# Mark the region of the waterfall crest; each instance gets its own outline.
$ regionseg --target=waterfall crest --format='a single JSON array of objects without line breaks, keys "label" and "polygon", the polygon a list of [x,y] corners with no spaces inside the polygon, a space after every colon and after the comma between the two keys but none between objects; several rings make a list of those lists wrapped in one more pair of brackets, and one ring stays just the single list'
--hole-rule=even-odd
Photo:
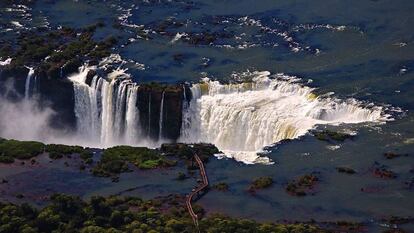
[{"label": "waterfall crest", "polygon": [[383,111],[381,107],[363,107],[355,100],[342,101],[332,98],[321,98],[312,93],[313,89],[300,84],[296,78],[280,74],[271,77],[270,72],[255,72],[251,74],[252,78],[247,82],[223,85],[216,81],[206,80],[202,83],[191,85],[192,99],[188,107],[184,109],[182,130],[180,140],[184,142],[209,142],[214,144],[228,156],[246,163],[270,163],[269,159],[265,157],[259,157],[257,153],[263,151],[264,147],[274,144],[284,139],[292,139],[300,137],[319,124],[335,125],[345,123],[358,123],[370,121],[384,121]]},{"label": "waterfall crest", "polygon": [[[33,94],[32,92],[36,85],[36,83],[35,81],[34,86],[32,83],[31,85],[34,74],[34,68],[30,67],[27,67],[29,70],[28,74],[26,78],[25,85],[25,97],[26,99],[31,98],[29,97]],[[36,81],[36,79],[34,80]],[[31,86],[33,85],[33,87]]]},{"label": "waterfall crest", "polygon": [[153,147],[168,139],[175,140],[188,143],[201,142],[213,143],[229,157],[247,163],[271,163],[270,158],[258,156],[258,152],[263,152],[266,146],[270,146],[284,139],[295,139],[305,134],[319,124],[332,125],[347,123],[376,122],[386,121],[388,117],[384,113],[382,107],[364,105],[353,99],[341,100],[331,97],[319,97],[314,94],[313,89],[300,83],[300,79],[280,74],[272,75],[268,72],[252,72],[249,77],[230,84],[224,84],[206,79],[190,86],[178,86],[171,91],[164,86],[139,85],[133,82],[130,76],[121,69],[116,69],[102,77],[91,71],[98,68],[85,66],[68,78],[74,83],[75,99],[75,112],[77,119],[78,134],[91,144],[100,147],[105,147],[122,144],[149,146]]}]

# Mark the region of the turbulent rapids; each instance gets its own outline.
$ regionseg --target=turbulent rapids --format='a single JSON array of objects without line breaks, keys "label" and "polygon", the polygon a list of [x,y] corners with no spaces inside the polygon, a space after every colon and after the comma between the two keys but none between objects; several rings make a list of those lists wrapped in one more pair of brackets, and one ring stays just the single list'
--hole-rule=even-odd
[{"label": "turbulent rapids", "polygon": [[173,116],[169,94],[164,88],[156,96],[150,92],[144,97],[140,92],[142,87],[132,81],[129,76],[119,69],[108,74],[106,78],[102,78],[95,75],[89,82],[87,77],[91,67],[83,67],[79,73],[68,78],[74,82],[75,94],[75,111],[77,119],[78,133],[95,144],[104,147],[117,144],[127,144],[156,146],[165,141],[198,142],[206,142],[213,143],[229,157],[247,163],[267,163],[272,162],[267,158],[256,155],[259,152],[263,152],[264,148],[285,139],[292,139],[300,137],[319,124],[333,124],[371,122],[377,122],[386,120],[381,107],[371,106],[362,107],[360,103],[355,100],[342,101],[331,97],[319,97],[312,93],[313,89],[299,83],[299,79],[279,74],[273,76],[268,72],[259,72],[249,73],[249,79],[239,81],[233,84],[224,84],[206,79],[197,84],[180,86],[179,108],[182,113],[179,117],[181,127],[176,138],[166,135],[169,117]]}]

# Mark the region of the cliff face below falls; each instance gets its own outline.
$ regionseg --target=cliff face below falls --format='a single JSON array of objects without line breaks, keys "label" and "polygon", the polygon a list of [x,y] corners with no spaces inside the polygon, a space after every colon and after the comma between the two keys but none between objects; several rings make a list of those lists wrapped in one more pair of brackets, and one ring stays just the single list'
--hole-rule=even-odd
[{"label": "cliff face below falls", "polygon": [[[142,131],[152,139],[158,139],[160,135],[164,139],[177,140],[180,135],[182,116],[183,90],[182,86],[172,86],[162,87],[155,85],[146,85],[144,84],[139,87],[138,91],[137,106],[140,113],[140,122]],[[162,124],[160,124],[161,110],[161,103],[163,102]],[[162,132],[160,132],[160,125],[162,128]],[[163,95],[164,93],[164,101],[162,101]]]},{"label": "cliff face below falls", "polygon": [[[182,119],[183,91],[184,90],[182,85],[143,84],[139,86],[136,106],[139,112],[139,124],[143,136],[156,141],[160,138],[165,140],[176,141],[180,135]],[[39,104],[40,108],[50,107],[54,112],[49,123],[51,127],[57,129],[75,133],[77,128],[77,121],[75,113],[75,99],[74,84],[66,78],[70,71],[64,70],[61,75],[51,75],[41,68],[34,70],[33,77],[37,77],[31,80],[30,91],[32,98],[39,100]],[[0,95],[11,101],[17,101],[23,99],[27,93],[27,87],[26,83],[29,71],[27,67],[3,67],[0,71]],[[163,108],[162,121],[160,124],[161,110],[161,104],[163,101]],[[164,101],[161,100],[164,94]],[[160,125],[162,129],[160,133]]]},{"label": "cliff face below falls", "polygon": [[[32,89],[33,97],[38,99],[39,107],[41,108],[50,107],[54,112],[49,123],[51,127],[66,131],[75,131],[76,127],[76,119],[74,111],[74,94],[72,82],[64,78],[52,78],[47,76],[46,72],[40,70],[36,70],[34,75],[36,78],[36,82],[32,81]],[[15,68],[7,68],[0,71],[0,95],[4,96],[11,101],[17,101],[25,97],[26,81],[29,71],[29,69],[25,67],[19,67]],[[11,87],[13,91],[8,91]]]}]

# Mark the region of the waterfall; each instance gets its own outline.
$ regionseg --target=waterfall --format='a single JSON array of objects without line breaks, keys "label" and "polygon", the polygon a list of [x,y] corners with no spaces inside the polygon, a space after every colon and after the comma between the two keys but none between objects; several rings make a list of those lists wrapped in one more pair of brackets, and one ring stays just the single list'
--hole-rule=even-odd
[{"label": "waterfall", "polygon": [[162,94],[161,102],[160,106],[160,110],[159,125],[159,135],[158,140],[162,140],[163,136],[163,126],[164,110],[164,101],[165,91],[163,91]]},{"label": "waterfall", "polygon": [[95,67],[83,66],[78,73],[68,77],[74,83],[75,101],[75,113],[77,120],[78,133],[82,138],[87,139],[89,143],[100,146],[109,146],[126,143],[131,144],[135,144],[139,142],[138,135],[139,137],[139,112],[137,106],[138,86],[131,81],[122,71],[116,70],[108,75],[107,78],[93,77],[90,86],[86,83],[88,72]]},{"label": "waterfall", "polygon": [[263,151],[264,147],[272,145],[284,139],[292,139],[300,137],[319,124],[328,124],[333,125],[345,123],[358,123],[370,121],[383,121],[382,111],[381,107],[363,107],[355,100],[340,101],[339,99],[318,97],[312,93],[313,89],[300,84],[298,79],[279,74],[271,77],[269,72],[254,72],[249,82],[223,85],[216,81],[205,80],[203,83],[195,84],[191,87],[192,99],[188,108],[184,109],[181,136],[181,142],[209,142],[214,144],[228,156],[247,163],[270,162],[268,158],[257,156],[258,152]]},{"label": "waterfall", "polygon": [[139,136],[140,131],[139,133],[138,127],[139,119],[138,109],[136,105],[137,101],[138,91],[138,86],[133,86],[128,90],[127,101],[128,99],[126,110],[126,132],[125,134],[127,139],[127,143],[130,144],[134,144]]},{"label": "waterfall", "polygon": [[[254,72],[234,83],[224,84],[206,79],[199,83],[183,87],[184,92],[182,98],[176,98],[182,102],[182,114],[181,129],[179,141],[188,143],[201,142],[213,143],[229,157],[247,163],[267,163],[271,162],[269,158],[258,155],[258,152],[265,152],[265,148],[285,139],[295,139],[307,133],[317,125],[334,125],[351,123],[374,122],[382,122],[386,120],[381,107],[363,104],[353,99],[341,100],[327,96],[316,96],[313,89],[302,84],[298,78],[286,76],[282,74],[272,75],[268,72]],[[88,77],[89,70],[97,68],[84,66],[75,74],[68,78],[74,83],[75,99],[75,112],[77,120],[78,133],[85,141],[92,142],[97,146],[104,147],[122,144],[149,146],[158,146],[165,136],[167,108],[164,89],[161,95],[159,113],[154,108],[154,92],[143,89],[142,94],[147,93],[146,105],[138,99],[140,87],[121,69],[114,70],[105,77]],[[154,136],[152,127],[157,126],[151,118],[155,113],[159,114],[158,130],[158,141],[154,142],[150,138]],[[148,113],[141,119],[139,109],[148,109]],[[142,123],[149,128],[141,129]],[[191,91],[191,97],[185,91]],[[143,118],[147,122],[140,122]]]},{"label": "waterfall", "polygon": [[95,116],[96,112],[96,106],[94,102],[94,93],[95,89],[90,88],[85,82],[88,73],[90,69],[87,67],[82,67],[79,73],[68,78],[73,81],[74,85],[75,101],[75,114],[78,120],[77,122],[78,132],[86,138],[95,138],[96,134],[96,129],[97,125]]},{"label": "waterfall", "polygon": [[114,135],[118,138],[122,138],[124,127],[125,120],[126,106],[127,89],[129,88],[129,84],[130,80],[123,80],[120,85],[117,86],[117,96],[114,98],[116,99],[115,106],[115,112],[114,114],[115,116],[113,120],[114,122]]},{"label": "waterfall", "polygon": [[[27,67],[29,70],[28,74],[26,78],[25,85],[25,98],[28,99],[30,97],[31,93],[30,94],[31,88],[31,81],[33,77],[34,73],[34,69],[31,67]],[[36,86],[36,82],[35,82],[34,87]],[[36,81],[36,77],[35,80]]]},{"label": "waterfall", "polygon": [[34,85],[33,90],[32,92],[37,93],[38,91],[38,76],[34,76],[34,84],[33,87]]},{"label": "waterfall", "polygon": [[99,133],[101,130],[101,102],[99,97],[101,88],[103,83],[102,82],[103,80],[99,78],[99,77],[95,75],[91,83],[91,87],[89,89],[88,87],[90,102],[91,126],[92,136],[94,138],[99,138]]},{"label": "waterfall", "polygon": [[151,127],[151,93],[149,93],[149,97],[148,108],[148,131],[147,136],[150,137]]}]

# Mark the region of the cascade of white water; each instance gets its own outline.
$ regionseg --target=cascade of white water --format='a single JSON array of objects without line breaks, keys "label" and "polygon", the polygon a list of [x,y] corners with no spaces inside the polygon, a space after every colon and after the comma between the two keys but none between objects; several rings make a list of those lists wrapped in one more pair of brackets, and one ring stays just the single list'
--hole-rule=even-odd
[{"label": "cascade of white water", "polygon": [[122,139],[125,120],[126,101],[127,93],[130,81],[128,80],[123,80],[117,87],[117,95],[115,96],[116,102],[115,101],[114,124],[114,134],[118,139]]},{"label": "cascade of white water", "polygon": [[99,95],[99,91],[102,85],[102,81],[98,76],[94,76],[90,88],[87,88],[89,92],[90,104],[90,117],[91,121],[90,124],[91,130],[91,134],[92,138],[96,139],[100,138],[101,126],[101,116],[100,118],[101,113],[100,100],[98,97]]},{"label": "cascade of white water", "polygon": [[94,76],[89,87],[86,83],[87,73],[95,67],[84,67],[81,68],[78,74],[72,75],[69,79],[74,83],[75,99],[75,112],[77,119],[78,133],[92,142],[102,146],[109,146],[122,143],[130,143],[137,142],[139,123],[138,125],[139,113],[136,106],[138,91],[138,86],[125,76],[122,76],[121,70],[116,70],[108,75],[108,80]]},{"label": "cascade of white water", "polygon": [[126,131],[125,133],[128,145],[129,144],[135,144],[138,140],[139,134],[140,136],[139,127],[139,118],[138,109],[136,105],[137,103],[138,90],[138,86],[133,85],[128,90],[127,102],[126,113]]},{"label": "cascade of white water", "polygon": [[270,162],[265,158],[257,156],[257,152],[262,151],[265,146],[271,145],[285,139],[292,139],[300,137],[319,124],[357,123],[371,121],[384,121],[383,110],[379,107],[373,107],[369,108],[363,107],[355,100],[342,101],[331,98],[319,98],[312,93],[313,89],[299,84],[297,78],[280,75],[271,78],[269,72],[255,72],[250,82],[223,85],[216,81],[207,80],[203,83],[195,84],[191,87],[192,99],[189,106],[183,114],[181,141],[188,142],[209,142],[214,144],[227,155],[245,163],[264,162]]},{"label": "cascade of white water", "polygon": [[68,78],[74,83],[75,110],[75,114],[78,120],[78,132],[85,136],[89,138],[93,138],[94,134],[93,122],[94,120],[92,114],[92,104],[91,97],[93,94],[89,89],[89,87],[85,83],[88,71],[91,70],[87,67],[82,67],[79,73],[74,75]]},{"label": "cascade of white water", "polygon": [[33,92],[36,93],[38,92],[38,76],[34,76],[34,86],[33,84],[34,88],[33,86]]},{"label": "cascade of white water", "polygon": [[31,81],[34,74],[34,69],[31,67],[27,67],[29,70],[28,74],[26,78],[25,85],[25,98],[28,99],[30,97],[31,93]]},{"label": "cascade of white water", "polygon": [[[229,156],[247,163],[263,162],[268,163],[269,159],[256,155],[265,147],[286,139],[292,139],[300,137],[319,124],[328,124],[357,123],[371,121],[377,122],[386,120],[381,107],[369,106],[364,106],[358,101],[351,99],[343,101],[328,97],[318,97],[313,93],[313,89],[302,85],[297,78],[280,75],[271,76],[269,72],[254,72],[248,82],[241,82],[234,84],[221,84],[216,81],[205,80],[201,83],[195,84],[190,87],[192,98],[188,104],[185,90],[183,94],[183,112],[180,142],[209,142],[214,144]],[[140,126],[140,118],[137,101],[139,87],[121,70],[115,70],[108,74],[106,78],[93,77],[90,86],[85,83],[90,67],[83,67],[78,73],[68,78],[73,81],[75,93],[75,113],[78,120],[79,133],[90,139],[96,139],[99,146],[111,146],[117,144],[147,144],[152,133],[151,124],[153,97],[150,91],[148,95],[148,128],[142,133]],[[158,137],[160,142],[163,138],[163,130],[166,117],[165,104],[165,91],[161,96],[159,127]]]},{"label": "cascade of white water", "polygon": [[105,82],[103,83],[101,96],[102,100],[102,124],[101,137],[101,141],[104,145],[108,145],[112,144],[113,140],[112,136],[114,131],[113,128],[114,124],[113,122],[114,112],[113,107],[114,109],[113,98],[114,86],[115,82],[113,80],[110,82]]},{"label": "cascade of white water", "polygon": [[165,91],[163,91],[162,94],[161,102],[160,106],[160,110],[159,125],[159,135],[158,140],[162,140],[163,136],[163,126],[164,110],[164,101]]},{"label": "cascade of white water", "polygon": [[149,93],[149,97],[148,110],[148,131],[147,136],[150,137],[151,129],[151,93]]}]

